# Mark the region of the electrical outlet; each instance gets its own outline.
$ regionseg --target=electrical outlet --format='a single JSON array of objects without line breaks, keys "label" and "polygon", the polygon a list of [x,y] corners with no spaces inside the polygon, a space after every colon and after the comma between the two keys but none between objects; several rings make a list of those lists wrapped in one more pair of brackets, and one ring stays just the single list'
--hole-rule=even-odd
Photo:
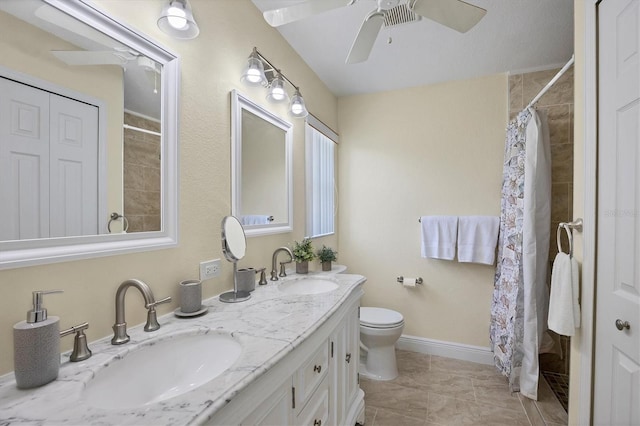
[{"label": "electrical outlet", "polygon": [[206,261],[200,263],[200,279],[201,281],[218,276],[220,275],[221,271],[221,263],[220,259],[216,259],[212,260]]}]

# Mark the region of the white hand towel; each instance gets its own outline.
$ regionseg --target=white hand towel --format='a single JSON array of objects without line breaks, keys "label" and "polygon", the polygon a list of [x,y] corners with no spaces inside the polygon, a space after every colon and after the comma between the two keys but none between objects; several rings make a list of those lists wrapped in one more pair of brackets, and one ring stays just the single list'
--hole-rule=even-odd
[{"label": "white hand towel", "polygon": [[453,260],[455,256],[455,250],[458,221],[457,216],[423,216],[421,219],[421,233],[422,237],[421,254],[423,258],[431,258],[447,260]]},{"label": "white hand towel", "polygon": [[580,327],[580,309],[578,301],[579,291],[579,276],[578,265],[576,259],[572,259],[568,254],[562,252],[557,254],[553,264],[551,283],[548,323],[548,328],[559,334],[569,336],[574,336],[576,328]]},{"label": "white hand towel", "polygon": [[265,215],[243,215],[245,216],[241,216],[240,220],[242,225],[262,225],[267,224],[270,222],[268,220],[269,216]]},{"label": "white hand towel", "polygon": [[499,229],[499,217],[495,216],[459,216],[457,248],[458,246],[458,262],[464,262],[477,263],[489,265],[493,265],[495,260],[495,253],[497,244]]}]

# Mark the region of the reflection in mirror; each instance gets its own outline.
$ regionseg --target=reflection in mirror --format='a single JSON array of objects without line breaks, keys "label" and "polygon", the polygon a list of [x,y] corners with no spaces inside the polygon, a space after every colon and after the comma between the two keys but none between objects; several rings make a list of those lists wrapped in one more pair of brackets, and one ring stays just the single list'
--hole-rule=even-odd
[{"label": "reflection in mirror", "polygon": [[292,125],[252,102],[234,90],[232,96],[232,198],[233,214],[238,217],[245,229],[247,235],[259,235],[292,231],[292,178],[291,161],[292,139]]},{"label": "reflection in mirror", "polygon": [[0,26],[3,30],[0,61],[0,197],[5,208],[0,210],[0,268],[19,266],[107,254],[102,243],[109,243],[108,251],[112,254],[120,250],[133,251],[175,244],[175,188],[178,64],[176,56],[130,30],[86,3],[57,0],[1,0],[0,5]]},{"label": "reflection in mirror", "polygon": [[221,225],[222,231],[222,249],[226,259],[233,263],[233,270],[234,290],[223,293],[218,297],[222,302],[233,303],[244,301],[250,298],[251,296],[249,291],[238,291],[237,266],[237,262],[245,256],[246,248],[246,240],[244,230],[239,220],[233,216],[226,216],[223,220]]},{"label": "reflection in mirror", "polygon": [[0,190],[10,206],[0,213],[0,241],[101,234],[123,229],[121,225],[108,222],[110,212],[122,213],[129,222],[128,232],[160,231],[160,134],[161,64],[40,0],[7,0],[0,3],[0,26],[12,29],[3,35],[0,77],[2,117],[0,121],[0,148],[2,155]]}]

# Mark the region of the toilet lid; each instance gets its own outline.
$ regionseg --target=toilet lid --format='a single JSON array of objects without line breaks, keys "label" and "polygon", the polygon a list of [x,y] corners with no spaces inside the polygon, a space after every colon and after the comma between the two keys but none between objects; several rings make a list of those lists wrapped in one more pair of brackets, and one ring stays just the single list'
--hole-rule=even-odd
[{"label": "toilet lid", "polygon": [[360,312],[360,323],[366,326],[380,328],[389,328],[397,326],[403,322],[403,316],[398,312],[389,309],[372,307],[361,307]]}]

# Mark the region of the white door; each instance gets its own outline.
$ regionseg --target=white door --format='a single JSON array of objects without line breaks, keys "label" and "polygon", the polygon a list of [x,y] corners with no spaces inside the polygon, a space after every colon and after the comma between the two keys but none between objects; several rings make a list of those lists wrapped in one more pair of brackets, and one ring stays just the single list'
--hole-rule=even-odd
[{"label": "white door", "polygon": [[0,77],[0,199],[2,203],[0,210],[0,241],[49,237],[49,93]]},{"label": "white door", "polygon": [[94,106],[0,77],[0,199],[2,203],[0,210],[0,241],[98,234],[98,108]]},{"label": "white door", "polygon": [[604,0],[598,5],[599,37],[598,43],[599,59],[598,186],[597,265],[594,406],[594,425],[640,425],[640,143],[639,139],[640,127],[640,29],[640,0]]},{"label": "white door", "polygon": [[51,130],[50,149],[50,237],[60,237],[99,234],[98,223],[98,107],[86,104],[57,95],[50,94],[50,126]]}]

